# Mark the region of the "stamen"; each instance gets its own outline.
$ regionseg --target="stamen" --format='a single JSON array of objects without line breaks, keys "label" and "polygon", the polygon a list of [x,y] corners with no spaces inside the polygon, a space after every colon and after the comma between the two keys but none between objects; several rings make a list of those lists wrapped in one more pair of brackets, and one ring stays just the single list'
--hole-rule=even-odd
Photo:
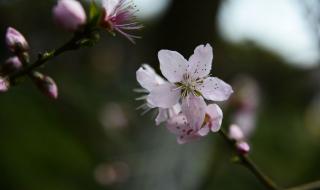
[{"label": "stamen", "polygon": [[147,99],[147,95],[142,96],[134,99],[137,100],[143,100]]}]

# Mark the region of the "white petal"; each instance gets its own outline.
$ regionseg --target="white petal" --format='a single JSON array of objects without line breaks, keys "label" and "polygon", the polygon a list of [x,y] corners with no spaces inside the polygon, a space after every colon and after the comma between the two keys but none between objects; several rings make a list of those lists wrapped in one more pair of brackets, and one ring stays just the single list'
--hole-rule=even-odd
[{"label": "white petal", "polygon": [[158,58],[160,63],[160,68],[163,75],[171,82],[176,83],[174,82],[179,82],[183,79],[183,75],[187,72],[187,61],[182,55],[175,51],[165,50],[160,50],[158,54]]},{"label": "white petal", "polygon": [[136,76],[137,80],[141,86],[149,91],[153,90],[152,89],[160,84],[163,84],[165,81],[158,75],[156,73],[153,68],[146,64],[145,64],[139,68],[136,73]]},{"label": "white petal", "polygon": [[155,120],[156,121],[156,125],[160,125],[163,121],[164,122],[168,120],[168,109],[164,108],[159,108],[159,111],[157,116]]},{"label": "white petal", "polygon": [[203,127],[197,132],[198,134],[198,135],[202,136],[206,136],[210,131],[209,125],[208,127],[207,125]]},{"label": "white petal", "polygon": [[180,96],[180,90],[176,88],[177,87],[169,83],[164,83],[154,88],[150,93],[147,98],[148,103],[152,105],[154,105],[161,108],[169,108],[178,103]]},{"label": "white petal", "polygon": [[203,77],[208,76],[211,70],[212,64],[213,55],[212,46],[211,48],[210,44],[206,44],[206,46],[202,45],[199,45],[199,46],[195,48],[194,53],[189,59],[188,66],[188,72],[195,78],[199,78]]},{"label": "white petal", "polygon": [[115,14],[115,10],[118,5],[120,1],[121,0],[103,0],[102,2],[102,6],[105,10],[107,18],[108,17],[113,16],[111,15]]},{"label": "white petal", "polygon": [[180,103],[175,104],[172,108],[169,108],[169,117],[172,117],[178,115],[181,111],[181,107]]},{"label": "white petal", "polygon": [[209,115],[210,119],[209,123],[206,125],[212,130],[210,131],[215,132],[219,131],[222,123],[223,115],[222,111],[218,105],[216,104],[209,104],[206,109],[206,113]]},{"label": "white petal", "polygon": [[156,120],[156,125],[162,124],[161,123],[166,121],[171,118],[178,115],[181,111],[181,105],[178,103],[173,106],[174,107],[168,108],[159,108],[159,112],[157,116],[155,122]]},{"label": "white petal", "polygon": [[182,104],[182,113],[186,116],[188,123],[190,123],[191,128],[196,129],[194,130],[199,130],[201,127],[205,117],[205,114],[206,104],[204,100],[201,96],[196,96],[192,94],[190,94],[185,98],[183,99]]},{"label": "white petal", "polygon": [[202,84],[198,87],[200,91],[204,97],[205,98],[209,100],[216,101],[224,101],[228,99],[233,92],[232,88],[231,86],[220,79],[216,77],[209,77],[205,79],[203,84]]}]

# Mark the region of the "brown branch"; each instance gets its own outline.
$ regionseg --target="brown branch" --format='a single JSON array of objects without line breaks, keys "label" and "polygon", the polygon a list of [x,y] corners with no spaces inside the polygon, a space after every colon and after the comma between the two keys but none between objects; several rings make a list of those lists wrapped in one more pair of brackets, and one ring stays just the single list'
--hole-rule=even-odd
[{"label": "brown branch", "polygon": [[235,145],[234,141],[230,139],[226,133],[221,129],[218,133],[222,136],[232,149],[234,149],[238,156],[240,160],[240,163],[253,173],[260,181],[264,186],[271,190],[282,190],[282,188],[281,188],[270,179],[272,178],[270,178],[261,171],[254,162],[250,159],[248,155],[243,154],[238,151],[236,146]]}]

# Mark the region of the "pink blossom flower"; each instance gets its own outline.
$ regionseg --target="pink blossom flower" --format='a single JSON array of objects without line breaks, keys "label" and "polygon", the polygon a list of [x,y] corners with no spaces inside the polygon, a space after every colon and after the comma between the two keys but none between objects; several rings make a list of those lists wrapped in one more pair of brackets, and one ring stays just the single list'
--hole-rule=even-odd
[{"label": "pink blossom flower", "polygon": [[228,99],[233,92],[232,87],[218,78],[209,76],[211,69],[213,56],[211,47],[208,43],[207,45],[200,45],[194,50],[194,54],[187,60],[177,52],[168,50],[163,50],[159,51],[158,56],[160,64],[160,69],[166,80],[157,75],[151,67],[140,68],[137,72],[137,79],[141,86],[145,88],[148,95],[141,98],[147,100],[147,104],[149,108],[154,108],[158,106],[159,110],[164,109],[170,110],[175,106],[181,104],[181,110],[172,115],[166,116],[168,130],[176,134],[178,143],[182,144],[199,138],[207,135],[209,131],[216,132],[220,129],[223,114],[218,105],[214,104],[207,105],[204,99],[211,101],[223,101]]},{"label": "pink blossom flower", "polygon": [[198,125],[198,123],[193,123],[194,118],[204,119],[205,115],[204,109],[200,110],[195,109],[196,105],[189,101],[189,96],[192,96],[192,101],[205,106],[204,98],[211,101],[223,101],[228,99],[233,92],[232,87],[223,81],[216,77],[210,77],[209,75],[211,70],[213,57],[212,48],[208,43],[206,46],[200,45],[194,50],[194,54],[187,60],[177,52],[168,50],[163,50],[159,51],[158,56],[160,64],[160,69],[162,73],[166,78],[168,82],[158,85],[150,91],[150,93],[147,98],[148,103],[157,107],[164,108],[168,108],[178,103],[182,100],[182,111],[188,121],[193,125]]},{"label": "pink blossom flower", "polygon": [[[152,67],[146,64],[144,64],[137,70],[136,75],[137,80],[143,89],[142,92],[147,93],[148,93],[154,88],[161,84],[167,83],[166,82],[163,78],[156,74],[156,73]],[[168,120],[171,117],[176,115],[181,111],[181,107],[179,103],[175,105],[174,105],[170,108],[159,108],[158,110],[158,114],[155,120],[157,125]],[[153,108],[155,108],[155,106],[147,102],[141,106],[140,107],[145,109],[147,111]],[[147,100],[145,95],[137,99]]]},{"label": "pink blossom flower", "polygon": [[7,47],[8,47],[10,51],[14,52],[21,51],[26,51],[30,48],[29,47],[28,43],[25,38],[20,32],[15,29],[11,27],[8,27],[6,33],[6,41]]},{"label": "pink blossom flower", "polygon": [[[198,98],[196,98],[192,94],[189,99],[189,102],[194,105],[194,111],[188,109],[186,116],[183,112],[178,115],[173,117],[167,121],[167,126],[168,130],[177,136],[177,143],[182,144],[198,139],[207,135],[210,131],[215,132],[219,131],[222,122],[223,114],[221,110],[218,105],[214,104],[207,105]],[[205,118],[200,117],[196,117],[196,115],[202,115],[196,111],[205,112]],[[183,110],[183,105],[182,108]]]},{"label": "pink blossom flower", "polygon": [[143,26],[136,21],[135,12],[136,12],[136,8],[130,0],[104,0],[102,1],[103,11],[103,17],[101,20],[101,26],[105,28],[111,32],[114,30],[118,32],[134,43],[134,39],[139,38],[141,37],[137,36],[127,33],[127,31],[132,30],[137,30],[142,28]]},{"label": "pink blossom flower", "polygon": [[84,10],[82,6],[78,1],[74,0],[59,0],[57,5],[53,8],[53,17],[55,22],[63,29],[67,31],[71,31],[72,32],[78,30],[81,26],[85,24],[86,20],[86,15]]},{"label": "pink blossom flower", "polygon": [[188,95],[192,94],[198,97],[201,96],[208,100],[215,101],[223,101],[228,99],[233,92],[232,87],[223,81],[216,77],[210,77],[209,75],[211,70],[213,57],[212,48],[208,43],[206,46],[200,45],[194,50],[194,54],[187,60],[176,51],[164,50],[160,50],[158,54],[160,65],[160,69],[162,73],[169,82],[157,86],[156,88],[152,89],[148,98],[148,102],[158,107],[167,108],[179,102],[181,97],[183,102]]}]

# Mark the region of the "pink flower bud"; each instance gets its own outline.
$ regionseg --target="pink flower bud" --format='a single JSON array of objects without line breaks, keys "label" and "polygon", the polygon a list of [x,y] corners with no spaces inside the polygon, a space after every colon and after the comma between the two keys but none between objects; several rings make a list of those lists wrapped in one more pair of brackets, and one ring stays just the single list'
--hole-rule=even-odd
[{"label": "pink flower bud", "polygon": [[32,76],[32,78],[34,82],[40,91],[44,94],[50,98],[55,99],[57,99],[58,95],[58,89],[56,84],[52,78],[48,76],[46,76],[38,72],[34,72]]},{"label": "pink flower bud", "polygon": [[22,34],[18,31],[15,29],[11,27],[8,27],[6,34],[6,41],[7,47],[8,47],[10,51],[14,52],[21,51],[27,51],[29,48],[29,46],[26,40]]},{"label": "pink flower bud", "polygon": [[232,124],[229,129],[229,138],[236,141],[240,141],[244,139],[244,135],[240,127],[234,124]]},{"label": "pink flower bud", "polygon": [[13,56],[15,57],[12,57],[6,60],[6,62],[2,65],[1,69],[1,73],[5,75],[6,75],[10,73],[12,73],[22,68],[22,64],[20,60],[17,56]]},{"label": "pink flower bud", "polygon": [[79,27],[85,24],[86,20],[86,15],[84,10],[82,6],[78,1],[74,0],[59,0],[57,5],[53,8],[53,13],[54,21],[63,29],[67,31],[73,32],[79,29]]},{"label": "pink flower bud", "polygon": [[9,89],[9,82],[6,80],[2,78],[0,78],[0,93],[5,92]]},{"label": "pink flower bud", "polygon": [[250,147],[248,143],[244,141],[241,141],[236,143],[237,151],[241,154],[246,154],[250,151]]}]

